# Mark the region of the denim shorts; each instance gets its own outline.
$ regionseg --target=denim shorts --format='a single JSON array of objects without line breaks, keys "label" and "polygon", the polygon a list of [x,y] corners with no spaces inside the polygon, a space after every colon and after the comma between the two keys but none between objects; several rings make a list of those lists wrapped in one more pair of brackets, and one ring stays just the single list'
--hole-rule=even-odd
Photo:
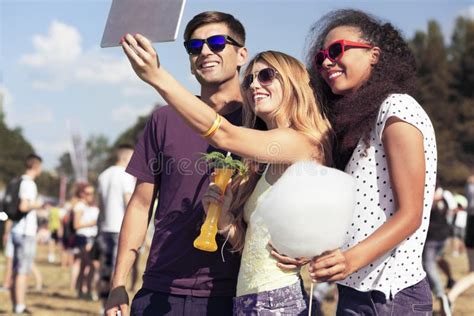
[{"label": "denim shorts", "polygon": [[14,252],[13,259],[13,271],[18,274],[29,274],[33,263],[36,252],[36,238],[33,236],[27,236],[20,234],[12,233],[12,239]]},{"label": "denim shorts", "polygon": [[101,264],[101,277],[107,276],[110,279],[112,272],[114,268],[117,254],[119,238],[119,233],[101,232],[97,239],[97,244],[99,251],[99,257]]},{"label": "denim shorts", "polygon": [[423,280],[411,286],[406,288],[399,292],[392,298],[387,300],[384,293],[375,290],[367,292],[362,292],[346,286],[338,284],[339,299],[336,316],[359,315],[385,315],[396,316],[401,315],[405,316],[420,315],[432,315],[432,299],[431,290],[426,277]]},{"label": "denim shorts", "polygon": [[[102,232],[98,236],[93,247],[95,247],[100,263],[99,273],[101,282],[109,285],[115,265],[116,260],[119,237],[119,233]],[[108,290],[107,287],[102,287],[100,294],[101,297],[107,298],[108,294]]]},{"label": "denim shorts", "polygon": [[308,315],[307,302],[308,298],[301,282],[299,282],[292,285],[273,290],[260,292],[258,293],[245,295],[234,298],[234,315],[241,316],[249,316],[292,315]]}]

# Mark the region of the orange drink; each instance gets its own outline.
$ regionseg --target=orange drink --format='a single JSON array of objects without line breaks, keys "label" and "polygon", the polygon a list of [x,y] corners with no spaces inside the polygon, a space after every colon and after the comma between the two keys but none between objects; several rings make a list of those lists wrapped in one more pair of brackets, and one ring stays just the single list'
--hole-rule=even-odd
[{"label": "orange drink", "polygon": [[[196,238],[193,244],[195,248],[199,249],[204,251],[213,252],[217,250],[216,235],[218,230],[217,225],[221,214],[221,210],[219,205],[212,203],[209,207],[205,221],[201,227],[201,231],[200,235]],[[230,168],[215,168],[215,182],[218,187],[224,192],[225,192],[227,185],[235,170],[236,169]]]}]

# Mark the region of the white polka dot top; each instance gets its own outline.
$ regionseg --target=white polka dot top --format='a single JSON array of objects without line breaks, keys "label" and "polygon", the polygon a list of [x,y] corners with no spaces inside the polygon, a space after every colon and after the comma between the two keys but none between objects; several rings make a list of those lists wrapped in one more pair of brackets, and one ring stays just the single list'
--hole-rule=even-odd
[{"label": "white polka dot top", "polygon": [[375,127],[370,133],[370,146],[365,154],[366,145],[361,138],[354,151],[345,171],[355,177],[356,183],[356,204],[353,220],[347,233],[347,242],[342,249],[350,248],[368,237],[393,215],[396,210],[394,195],[391,185],[386,157],[382,141],[382,135],[386,122],[390,117],[395,116],[420,130],[424,139],[424,148],[426,169],[423,217],[422,224],[414,233],[392,250],[365,267],[354,273],[338,283],[348,286],[360,291],[378,290],[384,293],[387,299],[401,290],[417,283],[423,279],[426,274],[422,267],[422,253],[429,223],[429,218],[434,192],[436,176],[437,154],[435,136],[431,121],[425,112],[415,99],[405,94],[391,94],[381,105]]}]

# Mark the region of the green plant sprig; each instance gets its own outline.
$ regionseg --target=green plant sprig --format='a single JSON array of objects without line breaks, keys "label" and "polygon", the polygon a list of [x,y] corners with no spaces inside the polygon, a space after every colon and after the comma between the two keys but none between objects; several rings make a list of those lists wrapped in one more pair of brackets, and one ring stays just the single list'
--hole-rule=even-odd
[{"label": "green plant sprig", "polygon": [[241,161],[237,159],[233,159],[229,152],[227,156],[226,156],[220,152],[215,151],[208,153],[202,153],[203,157],[209,164],[209,166],[215,169],[219,168],[223,168],[234,169],[241,176],[245,178],[248,174],[248,169],[246,165]]}]

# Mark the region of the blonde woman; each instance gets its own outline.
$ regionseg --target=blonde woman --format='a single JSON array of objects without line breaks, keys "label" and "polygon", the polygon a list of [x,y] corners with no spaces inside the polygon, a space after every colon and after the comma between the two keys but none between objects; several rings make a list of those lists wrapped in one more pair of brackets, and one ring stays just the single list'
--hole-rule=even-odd
[{"label": "blonde woman", "polygon": [[98,233],[97,222],[99,214],[99,210],[95,205],[95,190],[93,186],[87,183],[78,183],[76,195],[78,199],[73,208],[73,225],[76,233],[75,240],[75,255],[72,269],[73,281],[78,275],[76,287],[78,291],[78,296],[86,298],[92,297],[92,286],[91,286],[93,274],[90,253],[94,238]]},{"label": "blonde woman", "polygon": [[[227,211],[232,196],[230,188],[224,199],[212,184],[206,196],[206,205],[213,200],[223,202],[224,213],[220,223],[221,233],[228,237],[235,249],[241,249],[245,238],[246,243],[243,249],[243,264],[240,271],[234,313],[246,313],[251,311],[270,310],[277,312],[282,310],[295,314],[306,313],[306,304],[297,270],[286,270],[277,260],[297,265],[299,261],[278,256],[272,258],[272,252],[267,246],[269,239],[263,228],[248,221],[257,204],[257,200],[272,186],[289,166],[295,162],[312,160],[322,163],[331,163],[331,128],[315,99],[308,74],[304,66],[294,58],[283,53],[270,51],[258,54],[249,64],[242,85],[245,127],[239,127],[232,124],[182,86],[160,66],[158,56],[148,40],[139,34],[134,36],[126,35],[122,44],[124,50],[138,76],[155,88],[168,103],[197,132],[213,145],[243,157],[252,168],[249,180],[243,183],[236,183],[232,186],[238,195],[231,208],[232,212]],[[230,53],[231,45],[224,44],[219,47],[209,43],[209,38],[193,38],[185,42],[195,71],[207,79],[217,77],[225,66],[223,55]],[[270,306],[262,305],[262,299],[265,295],[273,298],[275,303]],[[206,29],[208,36],[214,37],[221,34]],[[249,227],[245,230],[245,223],[234,218],[245,218]],[[245,231],[256,234],[244,238]],[[258,257],[258,261],[253,265],[250,259]],[[234,100],[227,100],[228,103],[241,103]],[[242,208],[245,203],[245,214]]]},{"label": "blonde woman", "polygon": [[[268,51],[259,54],[250,62],[245,72],[242,84],[244,127],[259,128],[257,121],[261,120],[263,127],[269,130],[260,134],[275,132],[296,142],[311,154],[307,156],[300,156],[288,161],[272,160],[267,164],[247,158],[246,163],[250,168],[250,176],[248,181],[235,183],[228,189],[223,197],[219,187],[212,184],[202,201],[206,210],[211,203],[222,203],[222,215],[219,225],[220,233],[229,238],[235,250],[243,252],[237,286],[237,296],[234,303],[234,315],[270,312],[279,312],[294,315],[307,315],[306,299],[298,269],[286,269],[279,261],[289,261],[275,253],[269,246],[270,237],[263,221],[258,215],[256,209],[272,186],[292,163],[299,160],[313,160],[323,164],[331,163],[330,125],[323,117],[310,85],[308,73],[303,65],[292,57],[279,52]],[[287,151],[280,147],[276,138],[272,148],[268,147],[275,153]],[[298,141],[300,134],[311,140],[307,143]],[[304,262],[292,261],[296,266]]]}]

